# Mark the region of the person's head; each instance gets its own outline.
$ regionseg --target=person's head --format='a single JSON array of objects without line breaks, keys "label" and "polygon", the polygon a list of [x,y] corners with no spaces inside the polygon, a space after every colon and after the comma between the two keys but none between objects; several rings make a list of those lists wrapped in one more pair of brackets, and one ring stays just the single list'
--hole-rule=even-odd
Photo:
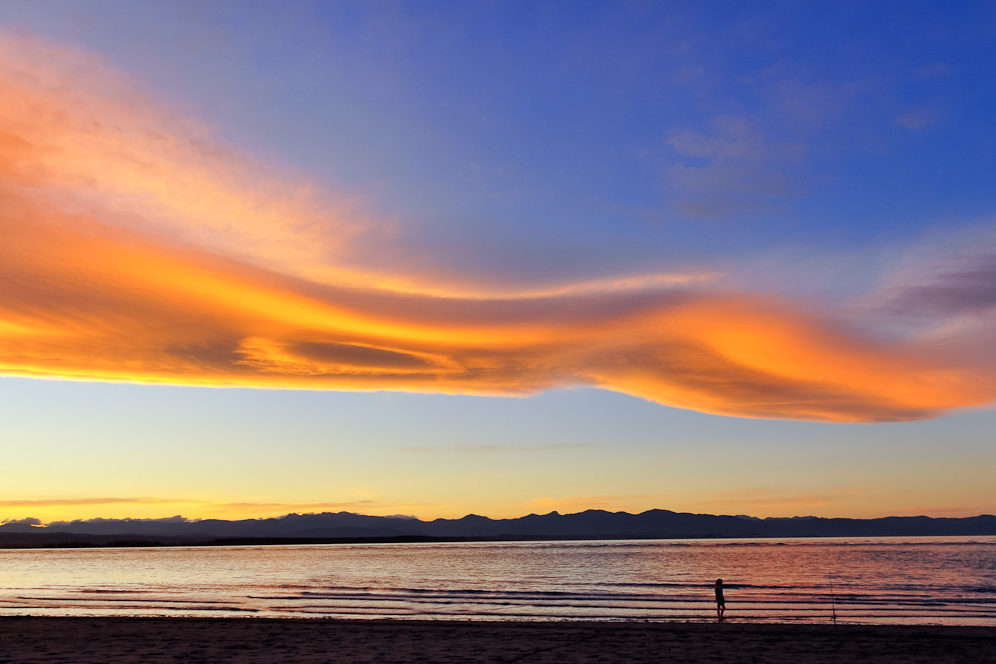
[{"label": "person's head", "polygon": [[716,586],[720,586],[723,584],[723,580],[720,578],[721,579],[717,579],[715,583]]}]

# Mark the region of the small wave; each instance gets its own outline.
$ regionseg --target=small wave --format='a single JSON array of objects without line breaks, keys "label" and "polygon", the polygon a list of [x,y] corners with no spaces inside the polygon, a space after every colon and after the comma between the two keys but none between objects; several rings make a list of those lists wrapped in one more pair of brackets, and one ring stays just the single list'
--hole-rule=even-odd
[{"label": "small wave", "polygon": [[221,606],[207,606],[201,607],[193,606],[189,607],[161,606],[139,605],[141,606],[133,606],[113,607],[117,609],[125,608],[140,609],[149,611],[158,610],[167,611],[173,613],[181,612],[198,611],[204,612],[209,611],[222,612],[257,613],[261,610],[256,608]]},{"label": "small wave", "polygon": [[131,598],[125,598],[117,599],[108,597],[94,598],[55,597],[45,596],[19,596],[18,600],[26,600],[47,601],[65,603],[105,603],[109,604],[124,603],[153,603],[176,604],[236,604],[237,602],[225,600],[195,600],[156,598],[145,599]]},{"label": "small wave", "polygon": [[[710,589],[714,588],[714,583],[688,583],[646,582],[642,583],[634,582],[594,582],[589,584],[595,586],[626,587],[669,588]],[[727,590],[752,589],[792,589],[801,590],[826,588],[829,584],[769,584],[765,585],[745,583],[724,582],[723,587]]]}]

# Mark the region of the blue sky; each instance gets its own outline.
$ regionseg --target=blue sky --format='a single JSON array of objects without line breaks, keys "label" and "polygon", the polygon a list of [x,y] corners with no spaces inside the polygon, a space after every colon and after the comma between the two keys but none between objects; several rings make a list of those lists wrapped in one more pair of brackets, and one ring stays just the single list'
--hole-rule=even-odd
[{"label": "blue sky", "polygon": [[218,136],[240,147],[284,160],[361,199],[377,213],[404,216],[407,242],[389,260],[436,261],[441,250],[460,269],[506,278],[642,271],[693,259],[731,261],[786,246],[850,248],[914,238],[924,229],[983,219],[995,204],[993,130],[988,111],[996,95],[987,80],[994,67],[992,8],[983,3],[909,3],[872,7],[859,3],[772,3],[762,8],[707,2],[684,7],[655,3],[300,3],[277,12],[267,3],[8,3],[3,24],[96,52],[180,108],[204,118]]}]

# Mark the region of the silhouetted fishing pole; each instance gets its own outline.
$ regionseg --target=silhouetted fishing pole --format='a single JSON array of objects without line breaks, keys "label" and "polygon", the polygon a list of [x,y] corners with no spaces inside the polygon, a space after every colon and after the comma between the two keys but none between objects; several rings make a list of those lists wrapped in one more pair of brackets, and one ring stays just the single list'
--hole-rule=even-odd
[{"label": "silhouetted fishing pole", "polygon": [[834,625],[838,624],[837,623],[837,618],[835,608],[835,597],[834,593],[832,575],[828,575],[830,586],[831,601],[832,613],[832,620]]}]

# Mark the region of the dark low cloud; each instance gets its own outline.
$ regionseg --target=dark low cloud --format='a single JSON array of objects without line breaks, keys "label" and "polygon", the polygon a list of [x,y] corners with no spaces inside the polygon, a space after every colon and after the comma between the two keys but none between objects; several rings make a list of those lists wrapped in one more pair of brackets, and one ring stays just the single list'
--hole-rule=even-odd
[{"label": "dark low cloud", "polygon": [[373,348],[364,346],[323,342],[300,342],[290,345],[288,350],[304,358],[339,365],[362,367],[376,367],[381,368],[394,367],[403,369],[416,368],[426,368],[431,366],[431,362],[412,354],[379,348]]},{"label": "dark low cloud", "polygon": [[894,313],[934,316],[947,316],[987,312],[996,307],[996,250],[990,253],[963,255],[950,258],[947,263],[933,272],[933,276],[929,281],[893,288],[886,306]]},{"label": "dark low cloud", "polygon": [[175,516],[156,518],[137,518],[133,517],[115,518],[106,518],[98,517],[86,519],[62,520],[52,521],[46,524],[46,527],[51,530],[57,530],[63,528],[70,528],[75,526],[88,525],[112,525],[143,524],[179,524],[190,523],[193,521],[180,515],[173,515]]},{"label": "dark low cloud", "polygon": [[0,524],[14,526],[39,526],[43,523],[40,519],[33,517],[27,517],[19,519],[4,519]]}]

